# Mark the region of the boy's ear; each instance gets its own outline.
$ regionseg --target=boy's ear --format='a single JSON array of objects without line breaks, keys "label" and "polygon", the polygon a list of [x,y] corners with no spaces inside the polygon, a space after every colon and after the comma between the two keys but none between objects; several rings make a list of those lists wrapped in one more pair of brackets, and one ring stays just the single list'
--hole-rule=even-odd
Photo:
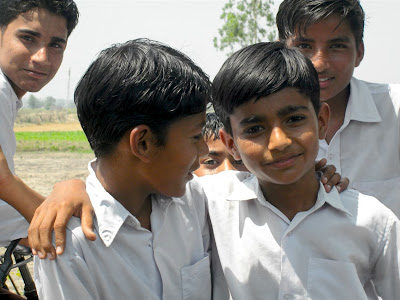
[{"label": "boy's ear", "polygon": [[139,125],[132,129],[129,136],[130,148],[132,153],[138,158],[144,162],[148,162],[151,160],[151,156],[153,152],[154,144],[153,140],[154,140],[153,134],[150,128],[146,125]]},{"label": "boy's ear", "polygon": [[355,67],[358,67],[360,64],[364,56],[364,50],[365,52],[364,43],[362,40],[357,49],[357,55],[355,65]]},{"label": "boy's ear", "polygon": [[239,153],[237,149],[233,139],[232,136],[223,129],[220,129],[219,133],[221,140],[225,146],[232,157],[236,160],[240,160],[241,158]]},{"label": "boy's ear", "polygon": [[328,125],[330,117],[330,109],[328,104],[323,102],[322,101],[321,106],[318,115],[318,125],[319,135],[319,139],[322,140],[326,138],[327,128],[328,130]]}]

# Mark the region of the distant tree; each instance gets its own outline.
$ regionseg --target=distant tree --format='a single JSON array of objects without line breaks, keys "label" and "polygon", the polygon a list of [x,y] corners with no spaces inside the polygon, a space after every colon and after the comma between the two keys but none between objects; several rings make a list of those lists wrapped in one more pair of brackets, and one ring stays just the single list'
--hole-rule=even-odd
[{"label": "distant tree", "polygon": [[219,37],[214,37],[214,45],[217,50],[224,51],[228,48],[230,50],[228,54],[229,55],[240,48],[262,41],[272,41],[276,38],[275,21],[274,14],[271,9],[274,3],[274,0],[228,0],[223,9],[220,19],[224,20],[224,24],[219,30]]},{"label": "distant tree", "polygon": [[44,106],[46,110],[49,110],[54,108],[55,107],[56,99],[53,97],[51,96],[47,96],[49,97],[46,97]]},{"label": "distant tree", "polygon": [[30,95],[29,99],[28,97],[28,107],[34,109],[40,108],[42,105],[41,101],[33,95]]}]

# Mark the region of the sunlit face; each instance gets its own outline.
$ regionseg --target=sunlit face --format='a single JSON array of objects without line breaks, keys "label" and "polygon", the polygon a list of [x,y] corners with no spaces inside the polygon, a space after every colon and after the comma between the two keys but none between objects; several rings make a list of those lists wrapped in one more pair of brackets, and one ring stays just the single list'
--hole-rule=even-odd
[{"label": "sunlit face", "polygon": [[150,177],[154,189],[159,193],[166,196],[175,197],[182,196],[185,192],[186,183],[193,178],[193,173],[199,166],[199,158],[207,154],[208,148],[202,135],[202,129],[205,123],[205,112],[180,119],[175,122],[169,127],[166,142],[166,144],[158,149],[153,162],[153,171]]},{"label": "sunlit face", "polygon": [[294,35],[287,39],[287,43],[289,47],[297,47],[312,61],[318,73],[320,85],[320,95],[321,101],[325,101],[334,100],[340,98],[347,100],[349,93],[349,84],[355,67],[359,66],[364,54],[364,48],[363,43],[357,45],[354,35],[349,24],[346,20],[342,20],[338,15],[332,15],[309,26],[305,33],[297,30]]},{"label": "sunlit face", "polygon": [[67,39],[67,24],[65,18],[51,13],[44,9],[36,9],[21,14],[6,27],[0,30],[0,67],[2,71],[8,78],[18,98],[20,98],[27,92],[36,92],[43,88],[55,75],[59,68],[62,61]]},{"label": "sunlit face", "polygon": [[319,138],[324,138],[327,120],[329,116],[329,107],[323,103],[318,118],[310,100],[293,88],[287,88],[256,101],[250,101],[236,108],[230,119],[234,138],[229,136],[228,140],[224,138],[226,144],[236,159],[242,159],[248,170],[257,177],[261,185],[275,184],[282,185],[291,184],[299,181],[307,175],[314,174],[314,161],[317,155]]},{"label": "sunlit face", "polygon": [[216,140],[213,134],[206,142],[209,149],[209,154],[200,158],[200,166],[194,173],[198,176],[210,175],[219,173],[226,170],[230,170],[247,171],[247,169],[243,164],[242,160],[235,160],[229,152],[223,143],[218,137]]}]

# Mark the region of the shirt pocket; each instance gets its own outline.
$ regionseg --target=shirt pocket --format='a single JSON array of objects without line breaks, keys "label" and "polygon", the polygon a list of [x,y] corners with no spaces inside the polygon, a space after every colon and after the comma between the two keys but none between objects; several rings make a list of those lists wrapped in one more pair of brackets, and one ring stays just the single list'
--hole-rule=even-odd
[{"label": "shirt pocket", "polygon": [[211,299],[211,280],[210,261],[209,257],[207,253],[205,253],[205,257],[198,261],[194,264],[189,266],[183,267],[181,270],[183,299],[199,300],[206,299],[208,300]]},{"label": "shirt pocket", "polygon": [[309,262],[308,281],[308,287],[307,289],[311,299],[316,300],[334,300],[338,299],[345,300],[359,300],[368,299],[357,273],[355,265],[353,263],[317,258],[310,258]]},{"label": "shirt pocket", "polygon": [[372,196],[376,198],[389,208],[400,218],[400,177],[396,177],[387,180],[371,181],[367,181],[350,183],[351,187],[364,194]]}]

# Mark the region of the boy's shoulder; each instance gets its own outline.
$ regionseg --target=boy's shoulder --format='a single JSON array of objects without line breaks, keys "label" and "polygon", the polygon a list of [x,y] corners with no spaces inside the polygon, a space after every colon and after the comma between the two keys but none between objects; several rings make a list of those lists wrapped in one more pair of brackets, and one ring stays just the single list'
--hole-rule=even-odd
[{"label": "boy's shoulder", "polygon": [[349,213],[350,220],[356,225],[365,227],[369,228],[374,231],[379,230],[380,227],[383,231],[390,223],[398,222],[399,221],[394,213],[377,199],[375,197],[367,195],[361,193],[356,190],[349,188],[339,194],[343,206]]},{"label": "boy's shoulder", "polygon": [[389,104],[393,104],[398,107],[400,103],[400,84],[395,83],[391,84],[383,83],[377,83],[369,82],[353,78],[351,82],[351,87],[357,91],[361,98],[365,98],[365,94],[370,94],[377,106],[382,105]]}]

